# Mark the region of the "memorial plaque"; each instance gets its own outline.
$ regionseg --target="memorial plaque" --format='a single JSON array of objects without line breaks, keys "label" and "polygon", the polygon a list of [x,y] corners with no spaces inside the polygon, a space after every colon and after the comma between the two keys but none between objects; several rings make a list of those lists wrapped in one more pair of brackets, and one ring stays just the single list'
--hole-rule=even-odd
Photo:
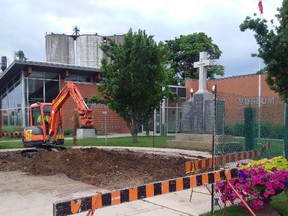
[{"label": "memorial plaque", "polygon": [[214,114],[214,101],[210,100],[209,101],[205,101],[205,113],[204,118],[203,120],[205,124],[204,125],[204,134],[212,134],[213,130]]},{"label": "memorial plaque", "polygon": [[192,133],[192,101],[189,101],[182,103],[182,132],[185,133]]},{"label": "memorial plaque", "polygon": [[192,106],[192,133],[200,134],[203,133],[203,114],[204,116],[203,109],[203,95],[201,94],[197,94],[194,96],[194,100]]}]

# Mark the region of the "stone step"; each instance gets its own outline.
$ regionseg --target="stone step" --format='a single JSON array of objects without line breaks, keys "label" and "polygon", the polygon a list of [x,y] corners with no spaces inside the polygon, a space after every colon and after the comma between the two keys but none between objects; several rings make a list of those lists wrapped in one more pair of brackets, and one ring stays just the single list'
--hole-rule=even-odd
[{"label": "stone step", "polygon": [[168,140],[166,141],[167,147],[172,148],[185,149],[189,150],[206,151],[212,151],[212,142],[201,142],[195,141],[197,142],[192,141],[182,140]]},{"label": "stone step", "polygon": [[[179,140],[201,142],[212,142],[212,138],[213,138],[211,134],[193,134],[179,133],[175,135],[175,140]],[[232,136],[222,135],[217,135],[215,138],[215,142],[230,142],[232,140]]]},{"label": "stone step", "polygon": [[210,134],[184,134],[181,133],[177,134],[176,133],[175,140],[178,140],[191,141],[200,142],[212,142],[212,135]]}]

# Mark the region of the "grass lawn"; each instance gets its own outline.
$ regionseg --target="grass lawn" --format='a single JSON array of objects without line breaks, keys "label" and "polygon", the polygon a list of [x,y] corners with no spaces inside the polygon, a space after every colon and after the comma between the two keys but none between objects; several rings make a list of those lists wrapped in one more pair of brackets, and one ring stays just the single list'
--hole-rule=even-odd
[{"label": "grass lawn", "polygon": [[[277,156],[281,156],[283,155],[284,147],[284,141],[280,139],[266,139],[262,138],[264,139],[257,139],[257,148],[260,149],[261,147],[261,145],[263,145],[269,142],[270,144],[270,151],[267,152],[268,155],[263,154],[262,157],[268,157],[272,156],[273,157]],[[243,137],[233,137],[233,141],[235,142],[239,142],[243,147],[244,151],[245,149],[245,138]]]},{"label": "grass lawn", "polygon": [[[138,136],[138,143],[132,143],[132,136],[127,137],[107,138],[107,146],[116,146],[139,147],[149,147],[166,148],[166,140],[175,139],[175,136],[155,136],[149,135],[151,136]],[[262,157],[266,157],[283,155],[283,140],[265,140],[263,139],[257,142],[262,144],[270,142],[270,151],[268,151],[268,155],[264,154],[263,153]],[[18,148],[22,148],[21,138],[6,138],[1,137],[0,140],[0,149]],[[95,137],[97,138],[93,138],[81,139],[77,140],[77,146],[106,146],[106,138],[101,138]],[[232,141],[241,143],[243,145],[243,149],[245,149],[245,142],[244,138],[240,137],[234,137]],[[73,146],[73,142],[72,137],[66,137],[64,146]],[[258,146],[260,149],[260,144]]]},{"label": "grass lawn", "polygon": [[[243,208],[239,206],[233,206],[226,209],[226,215],[236,216],[240,216],[247,215],[247,214]],[[218,210],[214,212],[214,215],[217,216],[223,216],[224,214],[224,210]],[[202,214],[199,216],[210,216],[211,214],[211,212],[207,212],[207,213]]]},{"label": "grass lawn", "polygon": [[4,137],[0,138],[0,149],[7,149],[18,148],[22,148],[22,145],[21,138],[2,138]]},{"label": "grass lawn", "polygon": [[[151,134],[150,136],[138,136],[138,143],[132,143],[132,138],[131,136],[127,137],[109,138],[107,138],[107,146],[117,146],[138,147],[153,147],[162,148],[166,147],[166,140],[173,139],[176,137],[172,136],[154,136],[154,138]],[[22,143],[20,138],[0,138],[0,149],[21,148],[22,148]],[[78,139],[77,142],[77,146],[105,146],[106,144],[106,139],[104,138],[99,138],[95,137],[97,138]],[[73,146],[73,141],[71,137],[65,139],[65,146]]]},{"label": "grass lawn", "polygon": [[[166,147],[166,140],[173,139],[176,137],[172,136],[154,136],[154,137],[150,135],[151,136],[138,136],[138,143],[132,143],[132,136],[126,137],[107,138],[107,146],[118,146],[137,147],[154,147],[161,148]],[[82,146],[106,146],[106,139],[104,138],[91,138],[87,139],[81,139],[77,140],[77,145]],[[73,140],[69,139],[71,140],[65,140],[65,146],[73,146]]]}]

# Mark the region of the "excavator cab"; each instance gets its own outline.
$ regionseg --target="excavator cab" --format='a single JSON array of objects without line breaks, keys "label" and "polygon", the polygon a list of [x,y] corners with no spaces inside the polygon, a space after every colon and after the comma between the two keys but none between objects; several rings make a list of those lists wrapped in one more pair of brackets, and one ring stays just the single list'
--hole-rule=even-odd
[{"label": "excavator cab", "polygon": [[30,106],[29,117],[30,126],[25,128],[23,132],[23,138],[22,142],[24,147],[42,147],[43,145],[52,144],[60,145],[64,143],[64,139],[63,120],[62,111],[60,108],[54,116],[57,122],[54,134],[49,135],[49,131],[51,120],[51,103],[35,103]]}]

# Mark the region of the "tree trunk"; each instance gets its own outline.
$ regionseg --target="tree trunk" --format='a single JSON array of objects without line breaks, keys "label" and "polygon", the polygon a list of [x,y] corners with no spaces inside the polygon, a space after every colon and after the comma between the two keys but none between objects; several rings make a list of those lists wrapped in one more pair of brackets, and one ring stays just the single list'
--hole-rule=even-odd
[{"label": "tree trunk", "polygon": [[146,136],[149,136],[149,130],[150,132],[149,127],[149,121],[146,121],[145,124],[146,132]]},{"label": "tree trunk", "polygon": [[138,129],[136,129],[134,128],[133,130],[133,127],[131,132],[132,138],[132,143],[138,143]]},{"label": "tree trunk", "polygon": [[132,143],[138,143],[138,138],[137,140],[139,130],[137,122],[134,120],[133,119],[129,126],[132,137]]}]

